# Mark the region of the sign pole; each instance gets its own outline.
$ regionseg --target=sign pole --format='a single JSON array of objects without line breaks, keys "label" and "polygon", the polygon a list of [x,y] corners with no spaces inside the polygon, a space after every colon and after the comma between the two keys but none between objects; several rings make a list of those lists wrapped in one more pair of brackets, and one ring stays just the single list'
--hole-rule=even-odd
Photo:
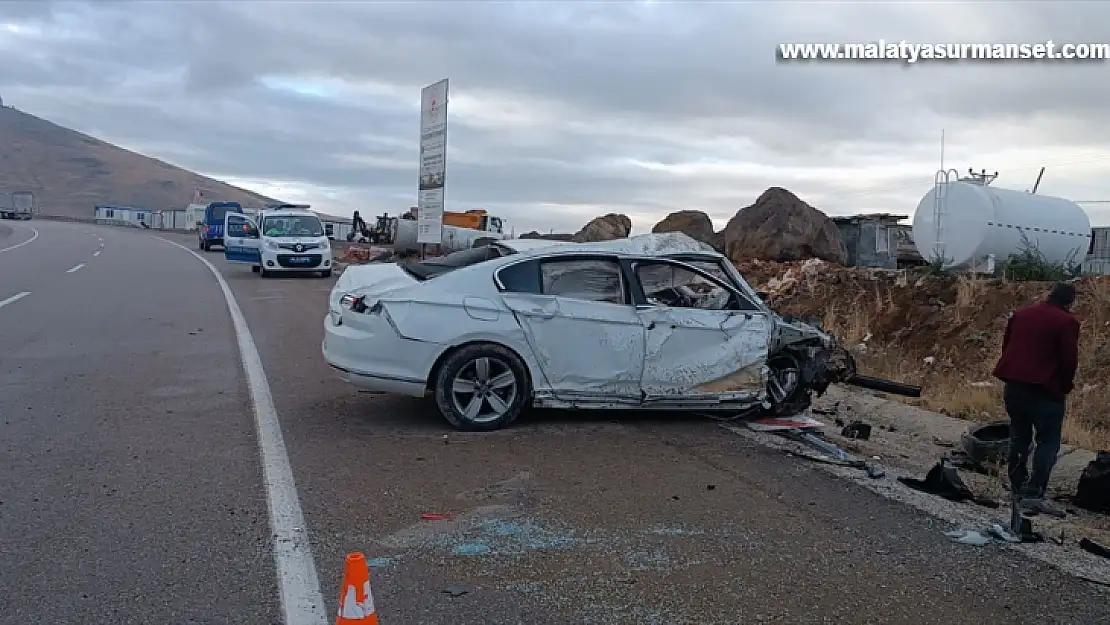
[{"label": "sign pole", "polygon": [[420,246],[422,259],[426,257],[428,244],[442,245],[446,162],[448,79],[443,79],[423,88],[421,94],[420,157],[418,189],[417,242]]}]

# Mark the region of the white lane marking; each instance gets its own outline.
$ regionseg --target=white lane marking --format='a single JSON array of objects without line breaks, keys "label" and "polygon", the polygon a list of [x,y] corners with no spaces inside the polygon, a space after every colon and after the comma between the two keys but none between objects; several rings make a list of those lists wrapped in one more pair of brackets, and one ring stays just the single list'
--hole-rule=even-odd
[{"label": "white lane marking", "polygon": [[0,300],[0,308],[13,303],[31,294],[31,292],[22,292],[3,300]]},{"label": "white lane marking", "polygon": [[84,262],[79,264],[67,270],[66,269],[66,273],[73,273],[77,271],[78,271],[85,266]]},{"label": "white lane marking", "polygon": [[39,237],[39,233],[36,229],[32,227],[27,227],[33,232],[33,236],[29,239],[20,243],[3,248],[0,248],[0,253],[1,253],[16,249],[26,245],[34,241]]},{"label": "white lane marking", "polygon": [[207,266],[215,277],[223,293],[231,318],[252,399],[264,475],[281,601],[286,625],[327,625],[324,602],[294,478],[276,410],[261,359],[245,319],[229,286],[216,267],[199,254],[180,244],[160,237],[154,237],[187,251]]},{"label": "white lane marking", "polygon": [[93,253],[94,258],[95,256],[99,256],[101,254],[101,250],[98,250]]}]

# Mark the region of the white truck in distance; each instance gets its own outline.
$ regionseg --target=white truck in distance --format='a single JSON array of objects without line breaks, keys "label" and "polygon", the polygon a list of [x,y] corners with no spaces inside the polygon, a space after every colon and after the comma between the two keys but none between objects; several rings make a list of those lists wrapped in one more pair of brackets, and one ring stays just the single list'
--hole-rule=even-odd
[{"label": "white truck in distance", "polygon": [[10,208],[4,207],[0,209],[0,219],[27,220],[32,219],[34,208],[34,194],[30,192],[14,192],[12,195]]}]

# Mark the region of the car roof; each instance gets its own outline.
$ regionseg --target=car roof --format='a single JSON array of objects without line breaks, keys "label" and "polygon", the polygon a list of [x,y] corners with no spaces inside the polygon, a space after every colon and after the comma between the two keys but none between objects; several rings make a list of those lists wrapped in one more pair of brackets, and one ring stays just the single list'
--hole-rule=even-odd
[{"label": "car roof", "polygon": [[[570,254],[579,253],[603,253],[624,256],[664,256],[695,253],[701,255],[723,258],[712,246],[698,241],[680,232],[652,233],[607,241],[582,243],[540,240],[505,240],[497,242],[507,246],[524,255]],[[519,246],[515,245],[525,241],[529,242]]]},{"label": "car roof", "polygon": [[549,247],[566,242],[542,239],[506,239],[494,241],[497,245],[501,245],[519,253],[541,248]]}]

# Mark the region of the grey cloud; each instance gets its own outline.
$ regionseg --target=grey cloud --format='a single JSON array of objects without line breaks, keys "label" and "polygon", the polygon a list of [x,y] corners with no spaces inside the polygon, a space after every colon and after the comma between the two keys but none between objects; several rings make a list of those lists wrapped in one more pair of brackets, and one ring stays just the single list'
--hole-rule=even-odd
[{"label": "grey cloud", "polygon": [[[814,6],[785,3],[716,4],[712,3],[371,3],[359,4],[171,2],[0,3],[0,22],[83,24],[84,37],[71,38],[47,28],[37,45],[13,49],[0,30],[0,51],[21,62],[0,74],[0,95],[26,109],[82,129],[96,128],[119,141],[205,173],[245,179],[291,181],[340,191],[345,201],[391,210],[412,199],[414,172],[382,164],[416,162],[415,99],[420,86],[450,75],[454,97],[500,95],[521,98],[520,107],[553,105],[560,113],[544,131],[491,126],[451,113],[448,202],[503,207],[549,228],[582,218],[578,211],[614,209],[651,217],[681,208],[697,208],[724,219],[772,184],[784,184],[831,213],[865,210],[912,211],[936,168],[939,128],[949,130],[952,159],[972,160],[984,151],[1049,143],[1105,150],[1110,136],[1104,113],[1110,81],[1095,79],[1108,65],[994,64],[774,63],[777,43],[887,40],[944,41],[1097,41],[1110,10],[1099,3],[1006,3],[1004,21],[991,3],[942,8],[898,3]],[[411,101],[369,96],[340,100],[295,96],[264,87],[267,76],[338,77],[355,86],[372,84],[412,95]],[[686,176],[620,165],[629,159],[676,165],[721,157],[795,169],[781,178],[726,173]],[[841,181],[816,177],[807,167],[861,168]],[[858,182],[895,162],[918,174],[884,174],[871,185]],[[1024,132],[1001,134],[998,124],[1022,123]],[[737,147],[726,140],[743,137],[751,140]]]},{"label": "grey cloud", "polygon": [[30,22],[49,18],[52,14],[52,3],[35,0],[11,0],[0,3],[0,20],[9,21]]}]

